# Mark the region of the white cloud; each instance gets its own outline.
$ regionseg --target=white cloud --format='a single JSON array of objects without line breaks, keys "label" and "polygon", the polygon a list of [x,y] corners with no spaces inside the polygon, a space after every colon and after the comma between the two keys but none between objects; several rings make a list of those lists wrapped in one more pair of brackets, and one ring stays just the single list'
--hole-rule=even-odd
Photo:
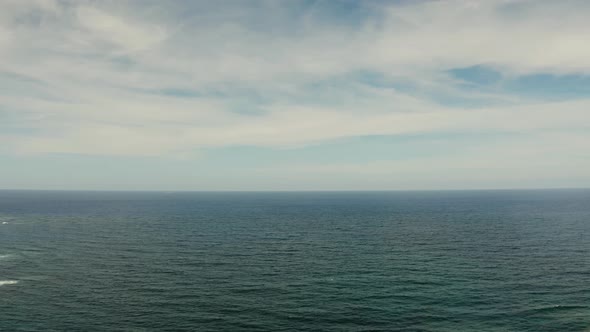
[{"label": "white cloud", "polygon": [[110,46],[114,46],[123,53],[135,52],[150,49],[166,38],[166,32],[161,26],[147,25],[124,18],[118,17],[107,13],[94,7],[84,6],[77,8],[76,12],[79,23],[86,34],[79,36],[80,44],[86,44],[85,46],[103,42]]},{"label": "white cloud", "polygon": [[[0,3],[0,72],[20,75],[38,83],[31,85],[26,98],[19,94],[0,93],[0,117],[8,117],[29,131],[3,134],[2,149],[20,153],[66,153],[134,155],[155,155],[191,151],[199,148],[238,145],[289,147],[354,136],[475,131],[511,131],[564,130],[587,127],[589,101],[550,103],[498,95],[487,96],[503,104],[484,108],[450,107],[412,91],[370,88],[347,82],[352,75],[368,71],[446,95],[464,95],[443,73],[450,68],[489,64],[509,75],[540,72],[587,74],[590,70],[590,47],[583,41],[590,32],[590,5],[584,1],[450,1],[418,2],[381,8],[361,24],[331,24],[329,19],[309,14],[295,20],[291,11],[272,2],[260,2],[255,10],[238,1],[228,9],[204,2],[197,3],[200,10],[173,11],[182,3],[155,2],[94,2],[12,1]],[[167,89],[187,89],[195,92],[193,97],[162,96]],[[314,84],[334,80],[334,86],[313,94]],[[250,108],[258,109],[256,115],[242,114]]]}]

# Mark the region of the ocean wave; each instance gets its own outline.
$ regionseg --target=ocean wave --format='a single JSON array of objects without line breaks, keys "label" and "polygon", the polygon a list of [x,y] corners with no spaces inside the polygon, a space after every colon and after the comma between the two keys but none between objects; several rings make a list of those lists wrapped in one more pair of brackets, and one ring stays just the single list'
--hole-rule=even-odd
[{"label": "ocean wave", "polygon": [[19,282],[15,280],[0,280],[0,286],[9,285],[17,284]]},{"label": "ocean wave", "polygon": [[518,313],[527,315],[534,314],[538,314],[556,311],[573,310],[577,310],[586,309],[589,307],[585,305],[547,305],[549,306],[545,306],[527,309],[521,311]]}]

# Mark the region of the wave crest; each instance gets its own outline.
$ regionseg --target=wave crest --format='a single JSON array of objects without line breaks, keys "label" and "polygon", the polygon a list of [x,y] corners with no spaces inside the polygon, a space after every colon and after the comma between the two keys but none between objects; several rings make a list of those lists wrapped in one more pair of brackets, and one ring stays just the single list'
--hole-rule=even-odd
[{"label": "wave crest", "polygon": [[19,282],[15,280],[0,280],[0,286],[7,285],[17,284]]}]

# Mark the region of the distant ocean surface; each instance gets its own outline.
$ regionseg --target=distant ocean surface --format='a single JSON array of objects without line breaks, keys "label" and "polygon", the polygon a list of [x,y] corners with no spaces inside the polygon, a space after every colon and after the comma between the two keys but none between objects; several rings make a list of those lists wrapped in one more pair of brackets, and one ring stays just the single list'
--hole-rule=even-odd
[{"label": "distant ocean surface", "polygon": [[0,191],[0,331],[590,331],[590,190],[552,190],[544,191],[334,192],[254,193],[74,192]]}]

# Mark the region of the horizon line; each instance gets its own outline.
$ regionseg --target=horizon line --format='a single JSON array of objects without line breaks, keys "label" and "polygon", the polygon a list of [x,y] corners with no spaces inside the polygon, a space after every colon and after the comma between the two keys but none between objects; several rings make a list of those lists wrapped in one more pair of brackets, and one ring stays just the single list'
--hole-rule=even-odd
[{"label": "horizon line", "polygon": [[319,193],[358,192],[432,192],[455,191],[538,191],[561,190],[590,190],[590,187],[550,187],[534,188],[518,187],[516,188],[460,188],[438,189],[296,189],[298,190],[282,189],[238,190],[230,189],[208,190],[177,190],[155,189],[29,189],[20,189],[0,188],[0,192],[80,192],[131,193],[306,193],[315,192]]}]

